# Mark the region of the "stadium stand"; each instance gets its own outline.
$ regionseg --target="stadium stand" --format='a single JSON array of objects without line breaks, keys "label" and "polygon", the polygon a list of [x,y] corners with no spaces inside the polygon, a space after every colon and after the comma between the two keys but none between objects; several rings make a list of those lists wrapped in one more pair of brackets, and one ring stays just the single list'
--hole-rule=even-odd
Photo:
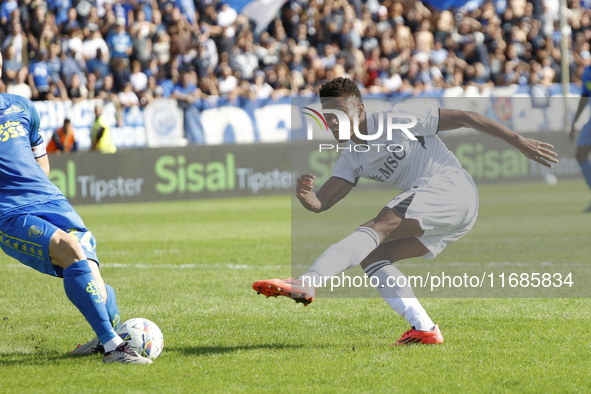
[{"label": "stadium stand", "polygon": [[[123,106],[146,105],[156,97],[182,97],[182,101],[218,97],[232,99],[237,97],[262,98],[313,94],[321,82],[333,77],[347,75],[356,80],[363,92],[379,94],[417,93],[439,88],[476,86],[481,89],[502,85],[550,85],[559,81],[561,73],[560,31],[558,27],[558,0],[526,0],[459,2],[452,9],[439,9],[427,1],[298,0],[286,2],[268,27],[260,26],[237,12],[225,1],[145,0],[122,1],[116,0],[6,0],[0,6],[0,39],[5,69],[0,90],[23,92],[34,100],[75,100],[98,98],[110,99]],[[591,17],[590,2],[568,0],[570,82],[580,83],[583,68],[590,63]],[[31,91],[22,85],[27,81]]]}]

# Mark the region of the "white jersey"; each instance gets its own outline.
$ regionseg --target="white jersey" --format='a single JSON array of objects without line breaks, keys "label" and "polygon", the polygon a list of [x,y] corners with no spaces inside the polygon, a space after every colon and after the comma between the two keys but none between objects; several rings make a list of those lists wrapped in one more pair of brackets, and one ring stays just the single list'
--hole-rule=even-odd
[{"label": "white jersey", "polygon": [[[408,129],[418,140],[412,140],[400,130],[395,130],[389,140],[385,130],[378,139],[366,142],[370,149],[366,151],[351,141],[346,149],[342,151],[333,170],[333,176],[343,179],[355,185],[359,177],[366,178],[395,185],[399,190],[406,190],[412,187],[414,182],[420,178],[449,170],[464,170],[456,157],[447,148],[436,134],[438,129],[439,121],[439,109],[435,107],[411,108],[405,106],[403,112],[397,108],[399,113],[410,114],[416,116],[417,124],[413,127]],[[374,134],[378,129],[379,117],[386,113],[379,113],[367,114],[367,126],[369,135]]]}]

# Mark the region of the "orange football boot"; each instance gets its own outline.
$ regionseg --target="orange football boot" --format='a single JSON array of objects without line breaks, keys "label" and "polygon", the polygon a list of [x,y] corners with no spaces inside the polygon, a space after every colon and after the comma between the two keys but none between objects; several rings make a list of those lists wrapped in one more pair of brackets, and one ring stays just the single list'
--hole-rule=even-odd
[{"label": "orange football boot", "polygon": [[311,287],[306,287],[302,286],[302,281],[298,279],[289,278],[287,279],[275,279],[263,280],[253,283],[252,287],[258,294],[262,294],[269,297],[285,296],[294,299],[297,303],[302,303],[306,306],[314,301],[315,289]]},{"label": "orange football boot", "polygon": [[416,343],[425,344],[439,344],[443,343],[443,338],[438,325],[435,325],[434,329],[430,331],[420,331],[413,328],[405,332],[402,336],[393,346],[398,346],[412,344]]}]

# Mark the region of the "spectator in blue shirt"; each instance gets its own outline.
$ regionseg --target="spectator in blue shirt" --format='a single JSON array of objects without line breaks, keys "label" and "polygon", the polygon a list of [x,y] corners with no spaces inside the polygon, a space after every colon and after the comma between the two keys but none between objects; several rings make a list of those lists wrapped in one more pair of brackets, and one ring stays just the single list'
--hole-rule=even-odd
[{"label": "spectator in blue shirt", "polygon": [[76,58],[76,50],[73,48],[69,48],[68,53],[63,62],[61,72],[62,77],[65,83],[69,84],[71,80],[73,74],[77,74],[81,77],[82,83],[86,83],[86,79],[84,75],[83,70],[80,64]]},{"label": "spectator in blue shirt", "polygon": [[3,43],[2,48],[3,52],[9,46],[13,46],[15,50],[15,59],[25,65],[27,64],[27,57],[28,53],[27,48],[27,39],[25,34],[23,33],[22,28],[20,21],[16,20],[9,23],[11,33],[6,37]]},{"label": "spectator in blue shirt", "polygon": [[179,106],[184,109],[190,107],[198,96],[199,92],[195,82],[196,80],[196,72],[192,70],[188,70],[181,73],[181,81],[174,88],[171,94],[171,98],[178,100]]},{"label": "spectator in blue shirt", "polygon": [[169,98],[175,88],[175,84],[172,80],[167,74],[165,67],[160,67],[157,76],[157,83],[159,88],[161,89],[160,96],[165,98]]},{"label": "spectator in blue shirt", "polygon": [[81,27],[77,19],[78,18],[78,14],[75,8],[70,8],[67,13],[67,20],[60,26],[60,30],[62,34],[66,35],[70,34],[71,31],[75,29],[79,29]]},{"label": "spectator in blue shirt", "polygon": [[61,26],[62,24],[68,20],[68,9],[72,8],[72,4],[70,0],[47,0],[48,5],[50,10],[55,16],[55,22],[57,26]]},{"label": "spectator in blue shirt", "polygon": [[5,26],[11,22],[11,14],[17,7],[18,9],[18,2],[15,0],[7,0],[2,3],[2,5],[0,8],[0,19],[3,26]]},{"label": "spectator in blue shirt", "polygon": [[110,68],[108,63],[103,60],[104,56],[101,49],[99,47],[96,52],[96,57],[88,59],[86,63],[87,73],[91,73],[96,74],[99,80],[100,80],[110,73]]},{"label": "spectator in blue shirt", "polygon": [[47,63],[48,53],[45,49],[38,53],[37,60],[29,65],[29,84],[32,90],[34,100],[46,100],[50,89],[49,85],[50,81],[50,70]]},{"label": "spectator in blue shirt", "polygon": [[19,71],[23,66],[21,62],[16,59],[16,52],[14,47],[11,45],[6,48],[5,52],[2,79],[7,85],[11,83],[16,83],[17,77]]},{"label": "spectator in blue shirt", "polygon": [[59,44],[54,42],[50,44],[49,51],[49,59],[47,60],[47,64],[50,70],[50,74],[51,82],[57,82],[60,78],[60,72],[62,68],[61,50]]},{"label": "spectator in blue shirt", "polygon": [[124,20],[118,18],[115,31],[108,35],[107,40],[106,40],[110,50],[113,58],[119,57],[127,59],[131,56],[133,49],[133,44],[131,36],[125,31]]}]

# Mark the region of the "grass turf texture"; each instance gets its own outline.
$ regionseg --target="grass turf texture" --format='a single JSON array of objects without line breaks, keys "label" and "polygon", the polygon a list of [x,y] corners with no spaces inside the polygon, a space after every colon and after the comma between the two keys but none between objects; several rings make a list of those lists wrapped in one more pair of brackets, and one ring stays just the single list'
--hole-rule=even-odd
[{"label": "grass turf texture", "polygon": [[[91,329],[64,294],[61,280],[37,273],[4,255],[0,256],[0,392],[106,392],[287,391],[471,391],[587,391],[591,389],[589,350],[590,299],[482,299],[426,298],[421,301],[442,330],[446,342],[440,346],[389,347],[409,327],[378,298],[322,298],[305,308],[291,300],[258,298],[250,286],[257,279],[290,276],[290,197],[277,197],[76,207],[97,238],[103,276],[116,290],[123,319],[142,316],[157,323],[165,336],[165,350],[152,366],[102,365],[100,356],[72,358],[68,354],[75,344],[93,338]],[[437,263],[470,262],[481,265],[491,261],[538,263],[542,261],[589,262],[589,215],[579,214],[588,202],[588,192],[582,182],[567,181],[552,187],[540,184],[480,186],[480,217],[473,231],[438,257]],[[311,253],[328,246],[337,237],[348,234],[360,221],[349,218],[341,233],[327,235],[311,247]],[[330,218],[365,197],[361,191],[322,216]],[[375,214],[384,201],[370,202],[358,215]],[[418,258],[409,263],[433,264]]]}]

